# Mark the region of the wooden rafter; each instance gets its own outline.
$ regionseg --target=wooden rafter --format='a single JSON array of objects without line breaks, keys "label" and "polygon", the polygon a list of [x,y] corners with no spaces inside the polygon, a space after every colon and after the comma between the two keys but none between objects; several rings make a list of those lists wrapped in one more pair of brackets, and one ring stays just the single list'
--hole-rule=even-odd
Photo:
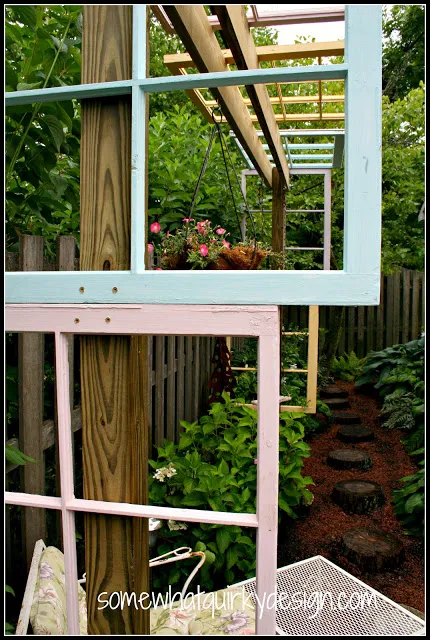
[{"label": "wooden rafter", "polygon": [[[200,73],[228,71],[227,62],[209,23],[203,6],[191,5],[163,5],[164,10],[195,63]],[[229,86],[211,90],[214,96],[218,100],[224,115],[256,167],[268,185],[272,185],[272,169],[271,164],[254,128],[248,109],[244,103],[239,88]]]},{"label": "wooden rafter", "polygon": [[[266,45],[256,47],[257,54],[259,63],[280,60],[291,60],[303,58],[310,58],[338,56],[344,55],[344,40],[339,41],[306,43],[300,43],[292,45]],[[182,53],[178,54],[166,54],[164,58],[164,62],[171,71],[177,71],[181,68],[195,67],[196,65],[189,53]],[[230,49],[226,49],[222,51],[226,64],[235,64],[235,59]]]},{"label": "wooden rafter", "polygon": [[[317,96],[286,96],[282,95],[282,102],[284,105],[289,104],[295,104],[318,103],[320,98]],[[339,102],[344,102],[344,95],[322,95],[322,102],[330,103]],[[270,97],[271,105],[281,105],[281,101],[279,96]],[[216,106],[217,102],[214,100],[204,100],[202,95],[202,102],[208,107]],[[244,104],[251,107],[251,100],[248,98],[244,98]],[[278,83],[275,85],[280,87],[283,83]]]},{"label": "wooden rafter", "polygon": [[[345,118],[343,113],[323,113],[322,108],[322,103],[344,102],[344,95],[322,95],[322,83],[312,83],[316,88],[316,94],[305,96],[282,96],[282,84],[297,84],[293,82],[288,83],[277,83],[278,97],[268,97],[271,105],[281,105],[282,114],[275,114],[275,122],[286,121],[341,121]],[[273,66],[276,61],[287,60],[292,60],[311,57],[321,59],[328,56],[339,56],[344,54],[344,41],[320,43],[300,43],[292,45],[272,45],[255,47],[259,65],[263,62],[269,62]],[[186,75],[188,69],[196,66],[189,53],[165,55],[164,61],[170,72],[174,75]],[[197,90],[190,90],[186,92],[190,99],[203,114],[208,121],[212,122],[212,108],[219,103],[215,100],[206,100],[201,92]],[[313,103],[318,104],[319,114],[288,114],[284,109],[286,104],[300,104]],[[235,58],[230,48],[222,51],[226,65],[236,64]],[[242,97],[245,106],[253,106],[251,99],[247,97]],[[258,118],[251,114],[251,122],[257,122]]]},{"label": "wooden rafter", "polygon": [[[259,68],[258,56],[252,35],[249,28],[245,10],[243,5],[215,5],[215,11],[222,27],[223,38],[233,54],[237,68],[247,70]],[[289,169],[272,106],[266,86],[262,84],[246,86],[247,92],[260,125],[270,149],[274,162],[285,182],[289,186]]]}]

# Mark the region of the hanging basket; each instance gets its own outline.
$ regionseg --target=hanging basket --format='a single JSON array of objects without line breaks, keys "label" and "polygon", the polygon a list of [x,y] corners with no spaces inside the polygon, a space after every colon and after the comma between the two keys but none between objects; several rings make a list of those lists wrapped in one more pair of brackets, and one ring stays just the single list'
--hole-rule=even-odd
[{"label": "hanging basket", "polygon": [[[208,262],[204,270],[257,270],[268,252],[252,246],[237,245],[230,248],[224,248],[219,255],[216,261]],[[167,256],[163,256],[161,264],[163,269],[168,270],[190,270],[191,266],[187,260],[188,256],[188,246],[181,253],[173,254]]]},{"label": "hanging basket", "polygon": [[208,269],[221,270],[254,270],[258,268],[263,260],[266,256],[267,252],[257,248],[246,246],[237,245],[230,248],[223,249],[217,261],[208,266]]}]

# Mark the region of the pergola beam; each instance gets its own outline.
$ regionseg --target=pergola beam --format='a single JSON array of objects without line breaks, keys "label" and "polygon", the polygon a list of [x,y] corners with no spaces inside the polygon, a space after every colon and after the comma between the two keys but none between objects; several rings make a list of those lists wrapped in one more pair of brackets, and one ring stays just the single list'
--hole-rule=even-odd
[{"label": "pergola beam", "polygon": [[[195,63],[200,73],[217,72],[228,72],[228,67],[224,55],[212,30],[203,6],[191,5],[162,5],[176,31]],[[272,167],[257,135],[247,108],[238,87],[229,86],[211,90],[218,101],[223,113],[245,149],[252,159],[253,163],[270,188],[272,184]]]},{"label": "pergola beam", "polygon": [[[344,55],[344,39],[339,41],[304,43],[299,43],[291,45],[271,45],[257,46],[256,49],[259,63],[281,60],[291,60],[303,58],[312,58],[338,56]],[[181,53],[179,54],[166,54],[164,57],[164,62],[169,69],[173,71],[177,71],[181,68],[195,67],[196,65],[189,53]],[[222,53],[227,64],[235,64],[235,59],[231,49],[224,49]]]},{"label": "pergola beam", "polygon": [[[216,5],[215,10],[220,22],[224,39],[229,46],[234,56],[237,67],[242,70],[259,69],[259,62],[255,44],[248,25],[244,5]],[[279,132],[267,89],[264,84],[245,86],[259,123],[263,132],[282,180],[289,186],[289,169]]]}]

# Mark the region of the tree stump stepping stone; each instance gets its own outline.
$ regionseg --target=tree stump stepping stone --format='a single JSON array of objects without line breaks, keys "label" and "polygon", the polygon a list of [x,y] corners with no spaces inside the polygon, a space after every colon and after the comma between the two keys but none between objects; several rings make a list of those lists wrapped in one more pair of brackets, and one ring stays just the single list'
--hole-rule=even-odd
[{"label": "tree stump stepping stone", "polygon": [[331,422],[337,424],[343,424],[347,425],[352,424],[361,424],[361,417],[357,414],[346,412],[332,411],[330,418]]},{"label": "tree stump stepping stone", "polygon": [[329,386],[322,387],[319,392],[321,399],[338,398],[346,398],[349,396],[349,392],[346,390],[341,390],[338,386],[334,385],[327,385]]},{"label": "tree stump stepping stone", "polygon": [[338,449],[330,452],[327,459],[329,465],[337,469],[355,469],[368,470],[372,465],[372,461],[371,457],[367,452],[355,449]]},{"label": "tree stump stepping stone", "polygon": [[341,507],[346,513],[355,514],[363,514],[373,510],[383,504],[385,500],[382,488],[379,484],[366,480],[356,479],[342,481],[335,484],[333,489],[332,496],[333,501]]},{"label": "tree stump stepping stone", "polygon": [[343,409],[347,409],[350,407],[349,400],[346,398],[326,398],[325,400],[324,398],[324,403],[331,409],[338,410]]},{"label": "tree stump stepping stone", "polygon": [[344,556],[351,562],[367,572],[374,573],[379,571],[390,570],[398,567],[404,559],[404,551],[402,543],[394,536],[381,530],[361,527],[348,530],[342,536],[341,550]]},{"label": "tree stump stepping stone", "polygon": [[372,429],[363,425],[357,424],[347,424],[340,427],[337,433],[337,437],[344,442],[353,443],[366,442],[375,438],[374,433]]}]

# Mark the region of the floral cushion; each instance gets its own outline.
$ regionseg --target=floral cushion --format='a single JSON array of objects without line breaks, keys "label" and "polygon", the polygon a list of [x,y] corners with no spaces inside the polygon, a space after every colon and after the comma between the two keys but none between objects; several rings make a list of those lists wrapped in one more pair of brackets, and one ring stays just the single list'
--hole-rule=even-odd
[{"label": "floral cushion", "polygon": [[[33,602],[30,614],[30,620],[34,635],[67,635],[66,589],[65,585],[64,556],[62,552],[54,547],[46,547],[42,554],[39,567],[39,575],[37,580]],[[87,616],[85,592],[78,583],[79,616],[80,620],[80,635],[87,635]]]},{"label": "floral cushion", "polygon": [[[182,605],[178,602],[168,606],[151,609],[150,616],[150,635],[255,635],[255,609],[245,591],[240,588],[231,588],[215,592],[186,597]],[[64,554],[55,547],[46,547],[42,554],[39,569],[39,574],[30,615],[30,620],[34,635],[67,635],[66,591],[65,587]],[[80,635],[88,635],[87,624],[86,593],[78,583]]]},{"label": "floral cushion", "polygon": [[175,603],[171,606],[161,606],[151,610],[150,631],[151,635],[255,635],[255,609],[246,593],[240,588],[232,588],[215,592],[187,597],[183,603]]}]

